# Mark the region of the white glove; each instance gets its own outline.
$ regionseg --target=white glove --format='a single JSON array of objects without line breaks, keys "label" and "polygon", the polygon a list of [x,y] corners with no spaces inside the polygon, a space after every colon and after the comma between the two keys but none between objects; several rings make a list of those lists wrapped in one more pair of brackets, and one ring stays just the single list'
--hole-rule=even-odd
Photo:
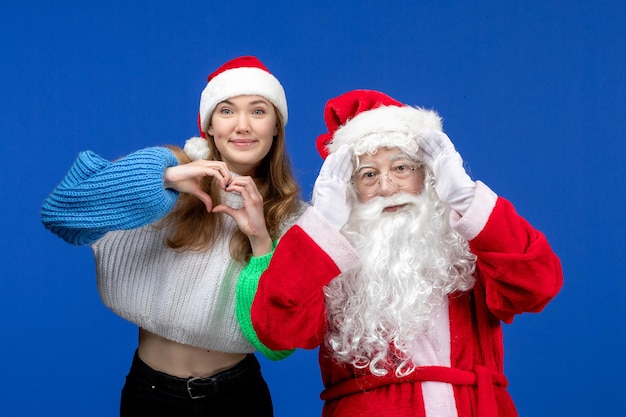
[{"label": "white glove", "polygon": [[347,199],[347,189],[350,178],[353,172],[352,151],[349,145],[342,145],[337,151],[327,156],[321,168],[313,189],[312,200],[312,205],[331,225],[339,230],[346,222],[350,213],[351,207]]},{"label": "white glove", "polygon": [[422,160],[432,171],[435,177],[435,190],[440,199],[461,215],[465,214],[473,200],[476,185],[466,172],[463,166],[463,160],[446,134],[440,131],[430,130],[424,130],[419,132],[417,139],[419,148],[419,153]]}]

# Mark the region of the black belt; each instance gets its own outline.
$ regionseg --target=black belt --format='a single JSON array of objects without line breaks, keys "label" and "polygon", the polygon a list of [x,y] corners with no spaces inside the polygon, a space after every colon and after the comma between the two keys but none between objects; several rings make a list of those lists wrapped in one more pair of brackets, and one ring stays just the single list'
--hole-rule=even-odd
[{"label": "black belt", "polygon": [[248,373],[252,372],[256,373],[260,368],[258,361],[254,354],[247,354],[244,359],[231,368],[208,377],[179,378],[153,369],[139,358],[136,351],[131,368],[131,373],[151,381],[152,384],[180,394],[188,394],[191,399],[198,399],[219,394],[221,395],[229,391],[240,391],[245,382],[250,380]]}]

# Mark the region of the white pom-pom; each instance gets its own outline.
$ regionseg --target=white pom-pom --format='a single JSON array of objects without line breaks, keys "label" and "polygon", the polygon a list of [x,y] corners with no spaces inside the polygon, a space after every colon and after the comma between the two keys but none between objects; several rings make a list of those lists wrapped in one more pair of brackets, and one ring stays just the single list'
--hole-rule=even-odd
[{"label": "white pom-pom", "polygon": [[200,137],[192,137],[186,141],[184,147],[184,151],[191,160],[193,161],[201,159],[207,159],[209,152],[208,141]]}]

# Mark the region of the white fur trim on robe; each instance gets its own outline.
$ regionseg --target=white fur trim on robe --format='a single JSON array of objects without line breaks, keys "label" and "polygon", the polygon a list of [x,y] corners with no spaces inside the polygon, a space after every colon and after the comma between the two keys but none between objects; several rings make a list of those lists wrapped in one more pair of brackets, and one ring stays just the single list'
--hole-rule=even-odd
[{"label": "white fur trim on robe", "polygon": [[361,261],[356,251],[344,236],[334,227],[329,224],[326,220],[315,208],[311,206],[305,211],[296,224],[302,228],[308,235],[335,263],[342,273],[357,266]]}]

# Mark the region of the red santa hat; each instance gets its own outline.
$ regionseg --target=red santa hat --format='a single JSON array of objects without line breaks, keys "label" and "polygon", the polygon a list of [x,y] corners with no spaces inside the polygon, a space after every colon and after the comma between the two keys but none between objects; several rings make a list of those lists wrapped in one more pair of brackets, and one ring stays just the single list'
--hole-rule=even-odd
[{"label": "red santa hat", "polygon": [[240,56],[225,63],[208,76],[208,82],[201,95],[198,119],[198,123],[201,137],[195,137],[186,141],[184,149],[191,160],[207,159],[209,150],[206,140],[211,116],[216,107],[219,103],[232,97],[244,95],[256,95],[264,97],[276,107],[282,118],[283,124],[286,125],[288,120],[288,108],[284,89],[276,77],[272,75],[262,62],[254,56]]},{"label": "red santa hat", "polygon": [[414,139],[420,129],[442,130],[442,120],[436,112],[419,107],[405,105],[379,91],[371,90],[353,90],[329,100],[326,104],[324,112],[324,117],[328,132],[319,135],[316,141],[316,146],[319,153],[324,159],[342,145],[347,144],[352,146],[356,155],[375,152],[379,147],[398,147],[412,153],[417,152],[417,144]]}]

